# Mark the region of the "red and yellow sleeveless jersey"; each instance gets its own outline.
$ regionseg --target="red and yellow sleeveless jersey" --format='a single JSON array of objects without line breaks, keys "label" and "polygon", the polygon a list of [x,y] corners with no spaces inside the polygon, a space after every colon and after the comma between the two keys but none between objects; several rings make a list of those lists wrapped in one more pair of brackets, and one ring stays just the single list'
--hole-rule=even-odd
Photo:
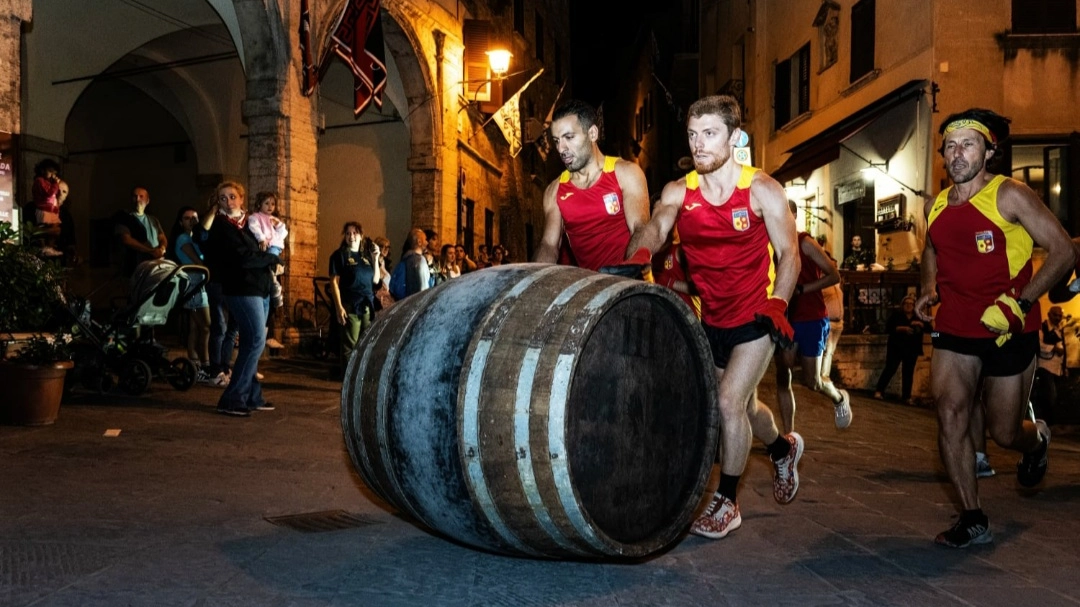
[{"label": "red and yellow sleeveless jersey", "polygon": [[605,157],[602,174],[595,184],[586,189],[579,188],[571,182],[569,170],[560,175],[556,196],[570,248],[578,266],[595,271],[603,266],[616,264],[624,261],[631,235],[627,227],[623,204],[623,194],[615,173],[616,157]]},{"label": "red and yellow sleeveless jersey", "polygon": [[[829,313],[825,303],[823,291],[818,291],[793,296],[788,314],[790,322],[801,322],[818,320],[828,317]],[[815,281],[823,276],[823,272],[814,260],[803,252],[802,245],[805,239],[813,239],[809,233],[799,232],[797,242],[801,264],[801,268],[797,280],[797,284],[804,285]]]},{"label": "red and yellow sleeveless jersey", "polygon": [[754,321],[756,312],[760,310],[773,291],[775,276],[773,251],[763,219],[751,209],[750,190],[753,175],[760,169],[744,166],[735,190],[726,202],[715,205],[706,200],[699,190],[699,176],[695,171],[686,175],[686,192],[676,225],[678,229],[691,278],[700,295],[702,307],[702,320],[711,326],[719,328],[732,328]]},{"label": "red and yellow sleeveless jersey", "polygon": [[[935,318],[935,330],[960,337],[980,338],[997,337],[980,323],[981,314],[1001,294],[1013,289],[1018,291],[1028,284],[1033,273],[1031,258],[1034,242],[1022,226],[1007,221],[999,214],[997,203],[998,190],[1007,178],[998,174],[972,198],[957,205],[948,205],[949,187],[938,195],[928,216],[928,234],[936,252],[937,264],[937,288],[941,303]],[[1037,300],[1026,316],[1025,333],[1037,331],[1040,325],[1041,313]]]},{"label": "red and yellow sleeveless jersey", "polygon": [[[655,284],[668,286],[678,281],[689,282],[688,278],[679,257],[681,244],[677,232],[673,243],[664,254],[654,255],[652,273]],[[694,311],[696,317],[701,318],[701,302],[698,296],[672,290]]]}]

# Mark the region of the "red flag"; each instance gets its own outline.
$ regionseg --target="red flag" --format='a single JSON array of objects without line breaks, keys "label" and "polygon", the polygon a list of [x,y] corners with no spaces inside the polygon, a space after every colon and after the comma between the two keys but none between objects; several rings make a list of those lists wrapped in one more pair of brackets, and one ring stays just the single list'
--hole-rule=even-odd
[{"label": "red flag", "polygon": [[309,0],[301,0],[301,9],[299,33],[299,43],[301,56],[302,66],[301,86],[303,95],[310,96],[313,92],[316,85],[315,73],[316,69],[312,63],[311,44],[311,30],[309,6]]},{"label": "red flag", "polygon": [[378,108],[382,107],[382,96],[386,83],[386,69],[383,46],[383,34],[381,25],[379,0],[349,0],[333,28],[328,48],[320,59],[320,79],[328,64],[326,55],[332,51],[348,65],[354,76],[355,95],[354,100],[354,114],[359,116],[373,100]]}]

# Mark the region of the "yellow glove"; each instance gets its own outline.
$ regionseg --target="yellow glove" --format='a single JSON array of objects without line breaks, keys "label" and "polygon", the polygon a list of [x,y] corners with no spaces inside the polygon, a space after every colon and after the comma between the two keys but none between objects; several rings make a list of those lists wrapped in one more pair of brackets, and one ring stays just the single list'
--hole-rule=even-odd
[{"label": "yellow glove", "polygon": [[1006,294],[1002,294],[989,306],[983,312],[980,321],[990,331],[1000,334],[996,341],[997,345],[1001,346],[1010,338],[1012,334],[1021,332],[1025,324],[1025,314],[1015,299]]}]

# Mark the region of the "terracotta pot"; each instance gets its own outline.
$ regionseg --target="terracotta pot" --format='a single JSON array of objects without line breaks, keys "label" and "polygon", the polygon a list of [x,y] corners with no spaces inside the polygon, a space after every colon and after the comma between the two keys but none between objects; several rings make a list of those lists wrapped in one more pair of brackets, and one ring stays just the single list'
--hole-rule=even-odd
[{"label": "terracotta pot", "polygon": [[60,361],[47,365],[26,365],[0,361],[0,383],[6,393],[5,404],[0,405],[0,424],[36,426],[52,424],[57,418],[63,392],[65,375],[68,369],[73,367],[73,361]]}]

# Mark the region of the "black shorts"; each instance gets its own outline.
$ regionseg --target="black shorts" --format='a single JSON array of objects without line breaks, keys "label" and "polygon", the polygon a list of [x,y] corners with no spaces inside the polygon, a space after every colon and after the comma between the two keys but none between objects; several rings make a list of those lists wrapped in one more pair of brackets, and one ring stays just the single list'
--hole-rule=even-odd
[{"label": "black shorts", "polygon": [[1039,341],[1038,332],[1025,333],[1011,338],[999,347],[996,343],[996,338],[974,338],[960,337],[944,333],[932,332],[933,348],[955,352],[959,354],[978,357],[982,363],[982,375],[996,377],[1006,377],[1020,374],[1032,363],[1039,350]]},{"label": "black shorts", "polygon": [[702,324],[712,352],[715,366],[721,369],[726,368],[734,348],[741,344],[751,342],[770,334],[759,322],[752,321],[736,327],[724,329],[713,327],[703,322]]}]

